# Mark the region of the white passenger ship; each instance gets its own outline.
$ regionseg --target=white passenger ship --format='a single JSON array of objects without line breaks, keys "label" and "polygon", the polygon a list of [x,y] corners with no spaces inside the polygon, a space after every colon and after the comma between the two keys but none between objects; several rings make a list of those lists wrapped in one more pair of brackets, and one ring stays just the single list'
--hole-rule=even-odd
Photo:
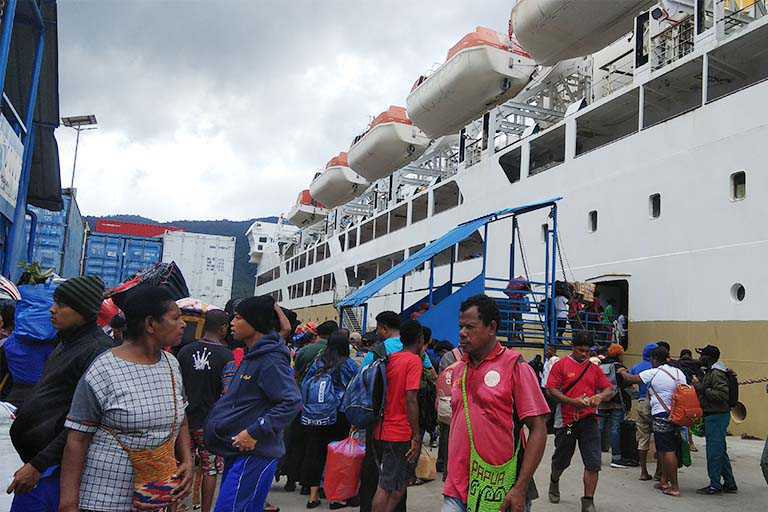
[{"label": "white passenger ship", "polygon": [[[720,346],[725,361],[743,379],[767,376],[768,259],[768,172],[768,2],[764,0],[615,1],[519,0],[512,10],[508,35],[481,28],[463,38],[449,53],[447,61],[427,77],[420,77],[406,101],[407,109],[389,108],[315,179],[283,221],[303,228],[263,247],[263,251],[255,293],[271,294],[306,320],[338,317],[334,304],[458,225],[497,210],[559,196],[558,235],[566,280],[596,282],[603,301],[613,297],[629,317],[629,354],[637,356],[646,342],[667,339],[675,351],[712,344]],[[443,252],[408,276],[404,302],[408,307],[423,298],[431,280],[469,281],[482,265],[483,231]],[[552,222],[542,210],[520,224],[517,264],[524,253],[531,277],[545,273],[544,247]],[[748,406],[747,420],[731,429],[763,436],[768,430],[765,388],[742,385],[742,401]],[[512,241],[509,226],[492,225],[488,233],[487,266],[505,276]],[[383,309],[401,310],[403,285],[397,280],[368,302],[367,324]],[[359,326],[363,318],[347,319]]]}]

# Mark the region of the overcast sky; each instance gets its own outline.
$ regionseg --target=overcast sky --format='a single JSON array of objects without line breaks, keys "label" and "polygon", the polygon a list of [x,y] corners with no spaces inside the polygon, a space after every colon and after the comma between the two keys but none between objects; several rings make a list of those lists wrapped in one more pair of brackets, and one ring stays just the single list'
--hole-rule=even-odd
[{"label": "overcast sky", "polygon": [[[86,214],[133,213],[161,220],[186,219],[244,219],[287,212],[298,194],[330,157],[347,148],[354,136],[365,128],[372,117],[391,105],[401,105],[419,74],[443,61],[448,48],[478,25],[506,31],[512,0],[469,2],[458,0],[277,0],[59,0],[60,103],[62,115],[96,114],[100,129],[81,135],[76,178],[80,208]],[[56,131],[60,146],[63,186],[69,186],[75,138],[68,128]]]}]

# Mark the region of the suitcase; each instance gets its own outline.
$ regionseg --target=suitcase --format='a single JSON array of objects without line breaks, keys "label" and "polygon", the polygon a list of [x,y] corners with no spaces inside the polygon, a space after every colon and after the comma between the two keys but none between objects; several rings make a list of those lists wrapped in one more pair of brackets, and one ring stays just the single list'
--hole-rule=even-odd
[{"label": "suitcase", "polygon": [[621,452],[623,460],[637,462],[639,461],[639,457],[636,437],[637,427],[635,422],[631,420],[625,420],[621,422],[619,429],[620,437]]}]

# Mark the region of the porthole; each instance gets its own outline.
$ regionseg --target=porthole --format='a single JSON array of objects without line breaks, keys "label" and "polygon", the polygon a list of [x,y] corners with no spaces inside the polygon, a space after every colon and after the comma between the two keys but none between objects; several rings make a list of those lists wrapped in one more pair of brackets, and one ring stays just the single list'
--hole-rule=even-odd
[{"label": "porthole", "polygon": [[731,287],[730,294],[731,292],[731,298],[736,302],[741,302],[745,299],[746,291],[744,286],[740,283],[734,283]]}]

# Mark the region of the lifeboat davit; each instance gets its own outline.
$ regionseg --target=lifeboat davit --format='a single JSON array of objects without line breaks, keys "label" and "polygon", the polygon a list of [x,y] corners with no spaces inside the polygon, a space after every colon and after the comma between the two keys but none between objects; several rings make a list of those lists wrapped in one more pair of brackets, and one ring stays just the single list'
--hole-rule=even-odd
[{"label": "lifeboat davit", "polygon": [[325,170],[314,179],[310,186],[310,192],[313,198],[330,208],[334,208],[345,204],[363,193],[369,185],[368,181],[350,168],[348,162],[347,152],[342,152],[328,162]]},{"label": "lifeboat davit", "polygon": [[536,64],[523,51],[510,45],[507,37],[487,28],[479,27],[475,31],[462,38],[448,53],[446,62],[428,77],[422,77],[417,81],[407,99],[407,111],[410,118],[428,137],[434,138],[458,132],[470,122],[482,116],[485,112],[515,96],[529,83]]},{"label": "lifeboat davit", "polygon": [[538,64],[553,65],[560,61],[591,54],[607,46],[625,34],[633,30],[634,17],[644,8],[657,2],[646,0],[600,0],[588,2],[581,0],[519,0],[512,10],[510,22],[510,29],[526,52],[530,54]]},{"label": "lifeboat davit", "polygon": [[426,149],[431,140],[419,129],[413,125],[408,116],[405,108],[391,105],[388,110],[377,116],[364,134],[355,139],[348,153],[348,161],[351,168],[361,176],[371,182],[386,177],[419,157]]},{"label": "lifeboat davit", "polygon": [[323,220],[328,214],[328,210],[321,204],[314,200],[309,190],[303,190],[298,197],[295,205],[286,215],[286,219],[294,225],[300,227],[307,227]]}]

